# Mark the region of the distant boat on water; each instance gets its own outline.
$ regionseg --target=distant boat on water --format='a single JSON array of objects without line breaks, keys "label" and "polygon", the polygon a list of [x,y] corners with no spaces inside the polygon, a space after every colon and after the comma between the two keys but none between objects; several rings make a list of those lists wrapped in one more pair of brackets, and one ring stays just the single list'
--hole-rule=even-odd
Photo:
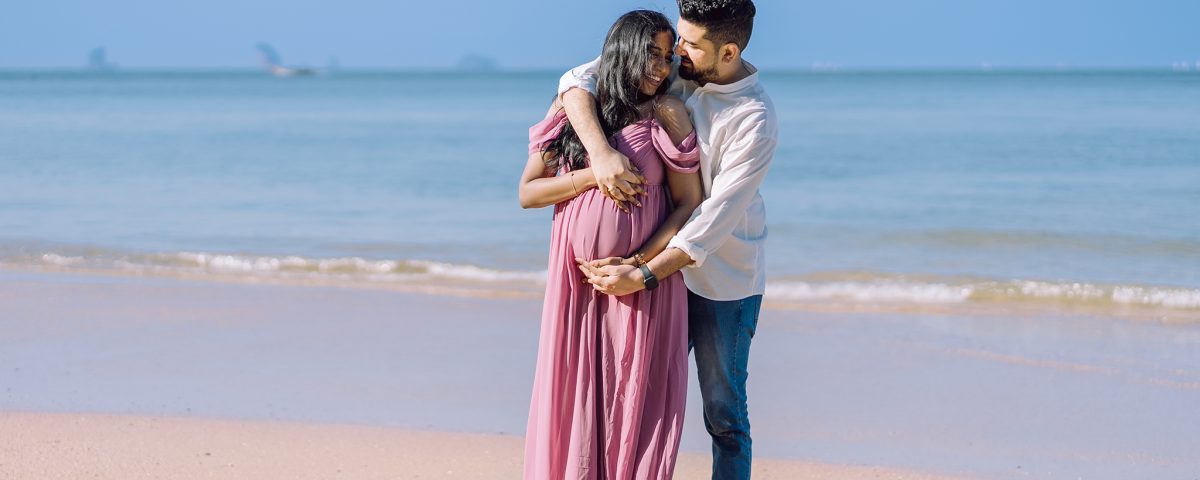
[{"label": "distant boat on water", "polygon": [[315,69],[306,67],[291,67],[282,65],[280,57],[273,47],[265,43],[259,43],[256,48],[258,49],[261,63],[265,69],[273,75],[279,77],[304,76],[314,75],[318,72]]}]

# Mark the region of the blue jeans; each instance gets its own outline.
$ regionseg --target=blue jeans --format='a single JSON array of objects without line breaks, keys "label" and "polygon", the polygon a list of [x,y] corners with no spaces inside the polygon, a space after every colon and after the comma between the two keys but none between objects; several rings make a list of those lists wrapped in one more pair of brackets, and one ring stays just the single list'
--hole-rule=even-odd
[{"label": "blue jeans", "polygon": [[717,301],[698,296],[689,291],[688,296],[689,320],[689,347],[694,350],[703,402],[703,416],[706,428],[713,441],[713,480],[750,479],[752,451],[746,392],[747,363],[750,344],[755,332],[762,296],[756,295],[733,301]]}]

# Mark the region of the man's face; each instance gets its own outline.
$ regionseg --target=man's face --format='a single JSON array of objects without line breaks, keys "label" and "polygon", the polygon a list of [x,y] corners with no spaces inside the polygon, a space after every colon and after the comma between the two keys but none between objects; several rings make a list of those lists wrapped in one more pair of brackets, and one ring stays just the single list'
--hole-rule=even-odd
[{"label": "man's face", "polygon": [[718,76],[717,65],[719,58],[716,45],[705,37],[706,29],[696,24],[691,23],[681,18],[678,24],[679,39],[675,47],[675,53],[680,57],[679,74],[682,78],[704,84],[715,80]]}]

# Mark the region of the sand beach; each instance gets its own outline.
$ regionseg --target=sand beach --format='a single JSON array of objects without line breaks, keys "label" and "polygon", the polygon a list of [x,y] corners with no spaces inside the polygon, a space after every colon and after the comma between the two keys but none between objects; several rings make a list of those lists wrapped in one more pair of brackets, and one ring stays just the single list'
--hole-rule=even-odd
[{"label": "sand beach", "polygon": [[[0,276],[0,431],[0,478],[513,478],[517,475],[533,365],[540,303],[537,299],[418,294],[372,289],[237,283],[9,270]],[[1200,399],[1200,329],[1196,325],[1085,316],[956,316],[933,313],[810,312],[770,306],[763,311],[751,361],[750,393],[758,478],[1189,478],[1200,469],[1193,447],[1200,439],[1200,418],[1193,407]],[[708,443],[695,407],[699,399],[693,379],[678,478],[704,478]]]}]

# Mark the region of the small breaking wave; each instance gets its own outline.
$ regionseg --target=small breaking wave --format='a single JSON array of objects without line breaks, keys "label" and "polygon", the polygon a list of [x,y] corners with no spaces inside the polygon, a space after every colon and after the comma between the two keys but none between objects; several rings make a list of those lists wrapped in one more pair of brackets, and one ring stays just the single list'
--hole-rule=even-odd
[{"label": "small breaking wave", "polygon": [[865,282],[861,281],[826,282],[812,282],[795,281],[769,283],[766,292],[766,298],[790,300],[815,301],[833,300],[859,302],[921,303],[928,304],[952,304],[966,301],[971,295],[971,287],[931,283],[923,283],[892,281]]},{"label": "small breaking wave", "polygon": [[187,251],[159,253],[134,253],[109,250],[81,249],[73,252],[69,249],[37,253],[9,251],[0,256],[0,266],[46,270],[110,273],[121,275],[156,276],[233,281],[293,283],[343,286],[396,287],[414,287],[426,291],[460,291],[464,287],[473,290],[505,290],[522,293],[540,292],[545,280],[545,271],[523,271],[492,269],[468,264],[459,264],[418,259],[374,259],[358,257],[311,258],[291,255],[275,256]]},{"label": "small breaking wave", "polygon": [[222,272],[273,273],[295,273],[299,274],[357,276],[380,279],[391,277],[395,280],[439,278],[482,282],[505,281],[544,282],[545,272],[508,271],[485,268],[467,264],[456,264],[423,260],[390,260],[366,259],[359,257],[312,258],[293,256],[280,257],[206,253],[202,252],[179,252],[170,254],[159,254],[120,263],[123,267],[132,269],[162,266],[192,268]]},{"label": "small breaking wave", "polygon": [[911,277],[883,274],[826,274],[807,278],[785,279],[768,283],[766,298],[785,301],[827,303],[945,305],[1021,304],[1026,305],[1089,307],[1093,309],[1146,308],[1185,310],[1200,310],[1200,290],[1176,287],[1137,285],[1116,285],[1082,282],[1024,280],[1018,279],[999,281],[995,280],[948,277]]}]

